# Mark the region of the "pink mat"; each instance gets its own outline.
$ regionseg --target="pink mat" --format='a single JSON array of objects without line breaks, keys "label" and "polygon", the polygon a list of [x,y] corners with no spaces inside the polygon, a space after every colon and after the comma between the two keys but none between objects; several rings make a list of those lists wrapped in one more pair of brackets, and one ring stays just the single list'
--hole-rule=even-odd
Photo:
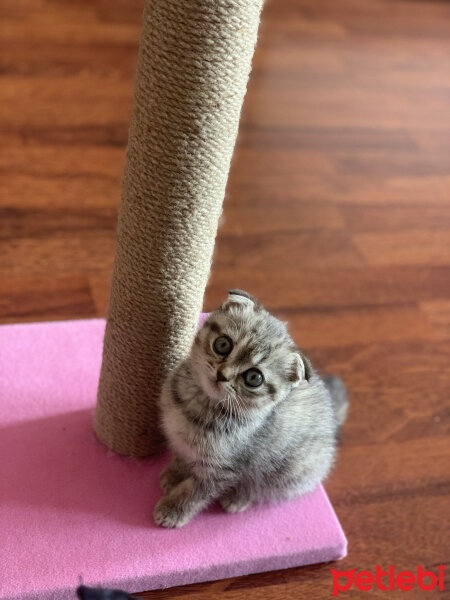
[{"label": "pink mat", "polygon": [[0,327],[0,596],[2,600],[22,599],[57,600],[72,598],[80,576],[86,584],[121,588],[133,592],[339,559],[346,554],[346,539],[322,486],[299,500],[272,506],[258,507],[242,514],[228,515],[215,506],[179,531],[156,528],[152,521],[152,509],[160,494],[157,476],[165,459],[136,461],[112,455],[95,438],[91,425],[100,365],[104,320],[89,320],[5,326]]}]

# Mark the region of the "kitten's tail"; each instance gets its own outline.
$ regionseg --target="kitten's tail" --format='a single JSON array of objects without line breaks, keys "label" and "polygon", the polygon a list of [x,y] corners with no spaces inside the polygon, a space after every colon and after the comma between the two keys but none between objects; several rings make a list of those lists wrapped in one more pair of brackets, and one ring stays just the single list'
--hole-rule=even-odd
[{"label": "kitten's tail", "polygon": [[349,401],[346,389],[340,378],[334,375],[326,374],[322,378],[332,398],[334,406],[336,419],[338,426],[340,426],[345,422],[349,405]]}]

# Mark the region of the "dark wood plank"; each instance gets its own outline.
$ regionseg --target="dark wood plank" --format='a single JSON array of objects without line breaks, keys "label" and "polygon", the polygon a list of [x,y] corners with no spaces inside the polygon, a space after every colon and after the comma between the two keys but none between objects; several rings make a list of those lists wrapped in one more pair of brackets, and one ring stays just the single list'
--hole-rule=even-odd
[{"label": "dark wood plank", "polygon": [[91,318],[97,316],[98,312],[88,277],[83,274],[67,277],[51,274],[38,277],[31,277],[22,271],[17,277],[1,276],[0,309],[2,323],[81,318]]},{"label": "dark wood plank", "polygon": [[330,268],[309,268],[300,263],[289,269],[283,269],[281,263],[270,272],[264,268],[252,269],[242,268],[238,262],[232,267],[224,267],[213,270],[206,292],[205,309],[210,311],[219,304],[227,290],[236,287],[250,290],[274,311],[279,307],[291,307],[308,308],[323,307],[330,308],[409,304],[427,300],[447,298],[450,275],[450,268],[446,266],[415,265],[399,266],[366,266],[347,268],[342,266]]},{"label": "dark wood plank", "polygon": [[[450,425],[449,392],[450,298],[450,3],[441,1],[411,0],[269,0],[266,5],[236,148],[204,308],[212,311],[231,287],[247,288],[288,324],[294,336],[322,371],[338,372],[348,385],[353,406],[343,432],[339,461],[326,486],[349,539],[349,555],[337,568],[363,570],[393,564],[398,569],[433,568],[448,561]],[[142,0],[111,2],[107,0],[4,0],[0,8],[0,323],[102,316],[106,311],[139,32]],[[319,565],[140,594],[147,599],[173,598],[247,600],[331,599],[331,565]],[[424,591],[414,589],[407,598],[424,600]],[[353,588],[344,597],[360,599],[361,593]],[[383,592],[373,589],[372,598],[383,598]],[[389,593],[390,598],[404,598],[400,591]]]}]

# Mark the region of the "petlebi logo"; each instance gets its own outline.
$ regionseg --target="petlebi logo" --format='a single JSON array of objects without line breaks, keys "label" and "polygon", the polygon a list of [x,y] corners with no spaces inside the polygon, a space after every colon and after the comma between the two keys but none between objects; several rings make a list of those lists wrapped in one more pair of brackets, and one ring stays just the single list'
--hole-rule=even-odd
[{"label": "petlebi logo", "polygon": [[353,587],[361,591],[369,591],[375,588],[382,591],[393,591],[397,589],[403,591],[409,591],[415,588],[420,589],[425,592],[435,590],[444,591],[445,587],[444,577],[445,565],[441,564],[437,566],[437,573],[430,570],[425,570],[420,564],[415,572],[406,570],[398,571],[392,565],[384,569],[379,565],[376,566],[375,572],[365,571],[356,572],[356,568],[346,571],[331,570],[333,581],[333,596],[336,597],[345,592]]}]

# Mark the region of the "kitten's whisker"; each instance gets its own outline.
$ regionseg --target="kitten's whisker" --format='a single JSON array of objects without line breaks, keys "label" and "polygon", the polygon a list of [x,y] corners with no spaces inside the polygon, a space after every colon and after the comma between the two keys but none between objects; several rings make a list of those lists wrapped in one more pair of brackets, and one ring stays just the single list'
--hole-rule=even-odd
[{"label": "kitten's whisker", "polygon": [[221,426],[223,427],[223,425],[226,421],[227,415],[228,415],[227,400],[226,395],[220,402],[221,408],[219,418]]},{"label": "kitten's whisker", "polygon": [[229,429],[231,424],[232,414],[232,409],[231,400],[228,394],[227,395],[228,412],[228,417],[226,425],[227,432]]},{"label": "kitten's whisker", "polygon": [[227,408],[224,402],[221,402],[221,408],[219,418],[220,421],[222,421],[222,419],[226,418],[227,412]]},{"label": "kitten's whisker", "polygon": [[228,397],[229,411],[229,415],[227,423],[227,430],[230,430],[231,428],[233,417],[233,408],[231,396],[230,396],[228,392],[227,399]]},{"label": "kitten's whisker", "polygon": [[238,404],[240,411],[240,415],[242,418],[242,422],[246,430],[247,436],[248,438],[249,436],[250,420],[248,415],[245,410],[245,406],[243,400],[239,398],[236,394],[235,399],[237,404]]}]

